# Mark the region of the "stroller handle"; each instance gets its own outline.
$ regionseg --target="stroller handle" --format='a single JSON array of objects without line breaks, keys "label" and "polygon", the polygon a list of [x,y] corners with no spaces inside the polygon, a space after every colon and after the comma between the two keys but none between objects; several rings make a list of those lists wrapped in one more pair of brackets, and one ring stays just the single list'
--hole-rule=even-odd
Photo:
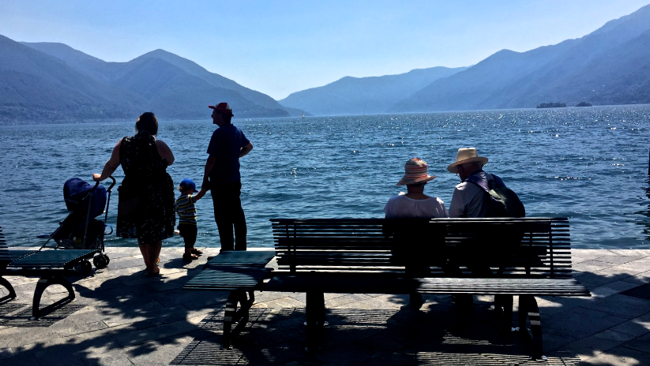
[{"label": "stroller handle", "polygon": [[[112,182],[108,189],[107,188],[107,192],[111,192],[112,188],[114,187],[116,183],[116,179],[112,176],[107,177],[109,178],[113,181]],[[90,190],[93,191],[99,186],[100,182],[101,181],[96,181],[94,187]]]},{"label": "stroller handle", "polygon": [[[116,179],[112,176],[107,177],[109,178],[113,181],[112,182],[108,189],[107,188],[107,192],[111,192],[112,188],[114,187],[116,183]],[[97,182],[95,188],[100,183],[98,182]]]}]

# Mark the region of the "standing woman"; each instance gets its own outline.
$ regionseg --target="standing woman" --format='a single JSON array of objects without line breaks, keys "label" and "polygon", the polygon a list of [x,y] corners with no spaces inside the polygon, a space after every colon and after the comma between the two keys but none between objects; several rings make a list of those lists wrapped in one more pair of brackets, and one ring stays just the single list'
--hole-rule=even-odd
[{"label": "standing woman", "polygon": [[138,119],[135,125],[136,135],[129,137],[123,137],[115,146],[111,156],[105,165],[101,174],[93,174],[93,180],[99,182],[111,176],[118,166],[122,165],[125,176],[119,189],[119,200],[116,235],[126,238],[137,238],[140,250],[147,268],[147,275],[151,277],[159,275],[158,260],[162,245],[162,240],[173,236],[175,222],[174,203],[175,199],[173,181],[166,171],[166,167],[174,163],[174,156],[169,146],[162,141],[155,138],[158,131],[158,120],[152,112],[145,112]]}]

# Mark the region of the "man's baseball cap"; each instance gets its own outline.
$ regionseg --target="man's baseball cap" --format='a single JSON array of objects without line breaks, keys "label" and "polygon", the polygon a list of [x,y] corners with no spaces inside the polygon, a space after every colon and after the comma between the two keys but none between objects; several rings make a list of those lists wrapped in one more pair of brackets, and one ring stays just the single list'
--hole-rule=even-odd
[{"label": "man's baseball cap", "polygon": [[223,102],[221,103],[220,103],[215,106],[209,106],[209,108],[213,109],[225,115],[234,116],[234,115],[231,108],[228,104],[228,103]]}]

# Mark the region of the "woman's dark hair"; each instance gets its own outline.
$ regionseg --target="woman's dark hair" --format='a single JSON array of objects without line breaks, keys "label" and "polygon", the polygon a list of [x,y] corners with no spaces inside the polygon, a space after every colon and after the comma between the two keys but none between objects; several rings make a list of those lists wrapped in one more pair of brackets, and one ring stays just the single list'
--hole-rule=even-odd
[{"label": "woman's dark hair", "polygon": [[153,112],[146,112],[141,115],[136,122],[135,127],[136,131],[140,132],[144,130],[145,131],[149,132],[149,134],[153,136],[157,135],[158,127],[158,122],[156,117]]}]

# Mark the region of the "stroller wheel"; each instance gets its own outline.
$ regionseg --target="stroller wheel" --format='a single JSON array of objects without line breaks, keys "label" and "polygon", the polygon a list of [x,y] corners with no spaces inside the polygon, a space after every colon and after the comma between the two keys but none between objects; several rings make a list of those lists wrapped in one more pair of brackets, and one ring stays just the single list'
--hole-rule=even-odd
[{"label": "stroller wheel", "polygon": [[107,255],[106,255],[101,254],[93,258],[93,262],[96,268],[101,269],[106,268],[110,260]]},{"label": "stroller wheel", "polygon": [[76,269],[77,271],[83,275],[89,275],[92,271],[92,266],[90,262],[86,260],[84,260],[77,264]]}]

